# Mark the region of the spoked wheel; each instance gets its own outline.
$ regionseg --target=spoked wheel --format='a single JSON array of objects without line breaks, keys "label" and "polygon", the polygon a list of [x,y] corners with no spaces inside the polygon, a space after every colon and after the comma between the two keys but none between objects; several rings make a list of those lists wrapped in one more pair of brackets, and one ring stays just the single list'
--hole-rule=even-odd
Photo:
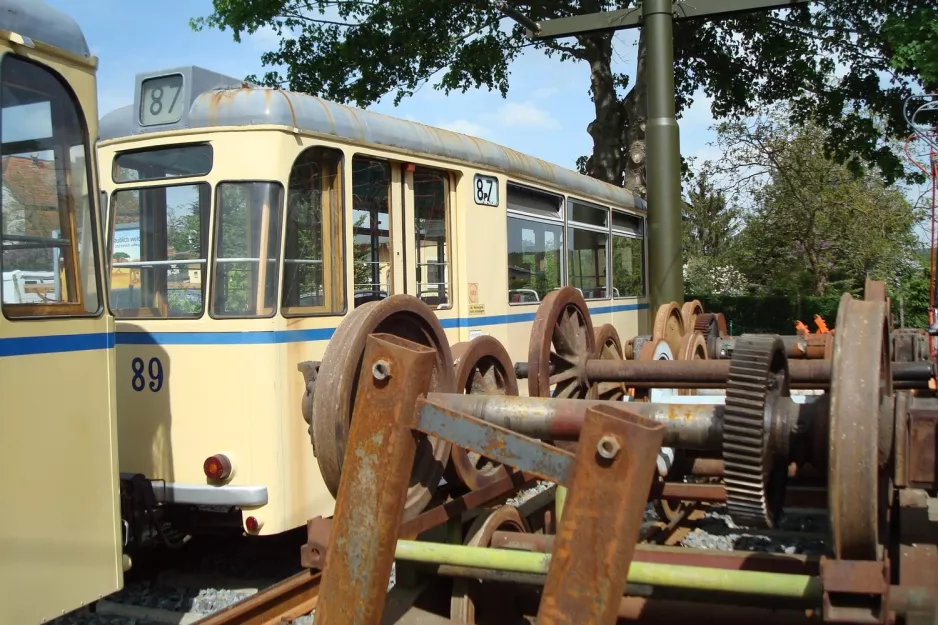
[{"label": "spoked wheel", "polygon": [[[605,324],[594,330],[594,339],[596,352],[593,358],[612,360],[624,360],[623,352],[618,334],[614,326],[610,324]],[[625,396],[627,391],[624,383],[618,382],[597,382],[593,387],[596,398],[602,400],[619,401]]]},{"label": "spoked wheel", "polygon": [[529,363],[528,392],[530,397],[548,397],[585,399],[592,398],[591,387],[581,373],[583,365],[594,353],[594,334],[591,320],[585,300],[575,288],[569,286],[548,293],[538,309],[533,325],[529,346]]},{"label": "spoked wheel", "polygon": [[[430,308],[417,298],[407,295],[394,295],[380,301],[367,303],[353,310],[339,326],[326,348],[319,373],[312,411],[311,440],[324,482],[334,498],[338,490],[351,420],[354,410],[359,378],[367,336],[376,333],[387,333],[435,349],[436,358],[429,392],[454,393],[455,383],[451,350],[439,321]],[[431,436],[422,439],[417,449],[411,481],[406,497],[404,519],[409,519],[420,513],[429,502],[440,481],[450,456],[451,444]]]},{"label": "spoked wheel", "polygon": [[[499,596],[501,593],[484,592],[484,582],[462,578],[455,578],[453,582],[450,615],[452,621],[467,625],[476,625],[476,612],[496,610],[499,615],[497,622],[509,622],[503,611],[507,608],[504,600],[511,601],[510,596]],[[506,505],[493,510],[490,514],[478,517],[468,531],[469,538],[466,542],[467,546],[480,547],[489,547],[495,531],[528,532],[528,526],[515,507]]]},{"label": "spoked wheel", "polygon": [[[452,351],[455,363],[456,392],[468,394],[501,395],[518,396],[518,385],[516,375],[509,355],[503,345],[491,336],[483,335],[472,340],[454,345]],[[452,446],[450,469],[457,479],[471,490],[478,490],[507,475],[504,466],[476,453],[457,446]]]},{"label": "spoked wheel", "polygon": [[887,305],[883,299],[863,301],[853,299],[848,292],[841,297],[837,318],[830,387],[828,470],[828,503],[835,558],[849,560],[881,560],[880,536],[886,527],[879,525],[885,514],[883,503],[888,501],[889,484],[879,471],[880,439],[886,433],[880,424],[881,419],[888,419],[892,394]]}]

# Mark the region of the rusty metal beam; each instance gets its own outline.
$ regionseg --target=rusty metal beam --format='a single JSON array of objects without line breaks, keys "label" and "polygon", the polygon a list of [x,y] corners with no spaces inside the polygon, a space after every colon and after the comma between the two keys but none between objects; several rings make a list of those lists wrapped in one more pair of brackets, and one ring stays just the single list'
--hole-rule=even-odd
[{"label": "rusty metal beam", "polygon": [[[506,428],[495,425],[420,398],[418,402],[418,420],[415,428],[425,433],[449,441],[466,449],[480,454],[497,462],[515,467],[554,482],[565,484],[569,481],[573,465],[573,454],[553,446],[524,436]],[[462,395],[449,395],[455,398],[465,397]]]},{"label": "rusty metal beam", "polygon": [[542,625],[597,623],[615,623],[619,600],[626,588],[629,569],[642,523],[647,489],[651,482],[665,427],[627,410],[600,406],[588,410],[580,437],[565,511],[556,536],[556,546],[547,576],[537,619]]},{"label": "rusty metal beam", "polygon": [[386,334],[373,334],[367,338],[356,402],[349,433],[348,442],[324,567],[321,594],[328,599],[319,608],[315,621],[324,625],[378,625],[381,619],[411,472],[417,448],[417,439],[410,430],[414,427],[416,401],[429,386],[437,354],[430,348]]}]

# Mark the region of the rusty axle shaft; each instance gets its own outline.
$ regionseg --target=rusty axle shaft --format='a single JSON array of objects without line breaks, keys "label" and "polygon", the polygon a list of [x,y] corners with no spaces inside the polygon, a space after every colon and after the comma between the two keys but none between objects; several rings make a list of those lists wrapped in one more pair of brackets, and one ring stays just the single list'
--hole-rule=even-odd
[{"label": "rusty axle shaft", "polygon": [[[642,361],[590,359],[583,366],[586,377],[590,382],[622,382],[634,387],[713,388],[725,388],[730,368],[730,360],[699,360],[677,361],[672,360]],[[793,360],[788,363],[792,389],[825,389],[829,387],[831,376],[831,360]],[[930,362],[892,362],[893,379],[896,388],[928,388],[928,381],[935,375],[934,364]],[[529,362],[517,362],[514,367],[517,378],[527,378],[529,374]]]},{"label": "rusty axle shaft", "polygon": [[[438,393],[428,393],[427,400],[451,410],[462,413],[532,438],[546,440],[575,441],[579,439],[587,410],[591,407],[606,405],[613,407],[628,406],[630,411],[665,425],[664,445],[680,449],[718,452],[722,449],[724,405],[673,404],[588,400],[480,395],[461,395]],[[798,421],[810,422],[826,416],[826,402],[813,402],[800,405],[792,404],[791,408],[798,411]]]}]

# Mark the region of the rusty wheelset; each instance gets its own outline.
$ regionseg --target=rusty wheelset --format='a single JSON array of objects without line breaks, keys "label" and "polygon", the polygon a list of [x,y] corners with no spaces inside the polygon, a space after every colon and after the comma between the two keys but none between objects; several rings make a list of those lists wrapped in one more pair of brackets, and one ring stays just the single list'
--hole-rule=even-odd
[{"label": "rusty wheelset", "polygon": [[[539,622],[609,623],[628,612],[640,585],[697,592],[695,601],[726,602],[728,596],[752,595],[777,607],[811,608],[826,622],[879,622],[934,614],[930,577],[910,569],[916,561],[936,567],[938,555],[900,547],[910,540],[903,518],[911,519],[935,486],[934,434],[938,404],[925,387],[908,391],[920,362],[894,363],[887,300],[841,299],[829,361],[791,359],[791,347],[778,335],[750,335],[734,338],[729,359],[711,359],[706,338],[682,333],[691,327],[720,328],[720,322],[694,303],[661,316],[662,338],[630,342],[633,360],[611,327],[593,328],[588,310],[573,289],[560,289],[547,297],[536,315],[528,362],[512,368],[502,344],[488,336],[449,348],[437,318],[414,297],[396,296],[355,309],[340,326],[322,362],[311,414],[312,443],[338,494],[335,517],[320,527],[314,556],[323,573],[318,621],[329,623],[377,623],[380,619],[392,561],[429,565],[438,576],[455,578],[448,617],[454,622],[473,623],[480,589],[474,580],[519,581],[544,585],[537,611]],[[825,474],[832,549],[818,567],[792,572],[768,555],[746,569],[690,550],[662,565],[662,553],[636,543],[646,501],[725,501],[736,524],[775,528],[791,495],[792,467],[808,467]],[[466,512],[498,503],[536,478],[569,488],[566,501],[541,517],[505,504],[472,520]],[[726,389],[723,404],[673,392],[636,401],[633,389],[674,388],[684,378]],[[662,449],[672,449],[671,466],[721,479],[722,484],[681,484],[666,480],[659,467]],[[455,522],[455,544],[410,539],[446,522]],[[506,539],[535,531],[543,535],[523,551],[501,548]],[[794,398],[795,384],[827,391],[819,396]],[[515,369],[528,374],[528,397],[519,397]],[[674,341],[681,360],[664,360]]]}]

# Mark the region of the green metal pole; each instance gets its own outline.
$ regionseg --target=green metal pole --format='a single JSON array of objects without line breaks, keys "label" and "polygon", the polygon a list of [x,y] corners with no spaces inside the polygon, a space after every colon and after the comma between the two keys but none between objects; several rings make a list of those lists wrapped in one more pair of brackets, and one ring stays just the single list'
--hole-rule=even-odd
[{"label": "green metal pole", "polygon": [[[808,600],[820,603],[821,589],[819,578],[807,575],[785,574],[639,562],[631,562],[628,575],[628,583],[709,591],[718,591]],[[398,540],[395,559],[433,564],[461,566],[533,574],[547,574],[551,559],[550,554],[405,540]]]},{"label": "green metal pole", "polygon": [[646,130],[646,173],[648,202],[649,293],[652,316],[660,305],[674,301],[681,305],[684,299],[683,283],[682,232],[682,204],[680,192],[680,153],[679,132],[675,116],[675,96],[673,62],[672,0],[642,0],[643,28],[647,43],[648,115]]}]

